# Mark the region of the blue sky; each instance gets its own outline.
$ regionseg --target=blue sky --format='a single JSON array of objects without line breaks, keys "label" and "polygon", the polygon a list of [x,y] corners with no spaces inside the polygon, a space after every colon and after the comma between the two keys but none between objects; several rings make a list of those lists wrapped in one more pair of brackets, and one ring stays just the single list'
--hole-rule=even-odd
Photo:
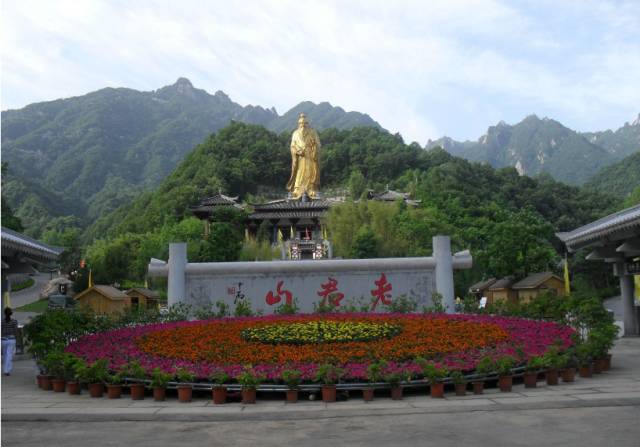
[{"label": "blue sky", "polygon": [[275,107],[281,114],[302,100],[328,101],[343,108],[367,113],[389,130],[421,144],[444,135],[459,139],[476,139],[500,119],[513,124],[532,113],[553,118],[578,131],[616,129],[640,114],[640,1],[504,1],[492,0],[366,1],[175,1],[3,0],[2,5],[2,48],[1,109],[20,108],[30,103],[80,95],[108,86],[155,90],[183,76],[210,93],[223,89],[237,103]]}]

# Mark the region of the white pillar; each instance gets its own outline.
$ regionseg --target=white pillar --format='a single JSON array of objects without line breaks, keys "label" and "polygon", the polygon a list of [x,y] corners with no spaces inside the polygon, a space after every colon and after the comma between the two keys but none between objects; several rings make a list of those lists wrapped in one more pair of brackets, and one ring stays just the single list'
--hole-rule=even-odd
[{"label": "white pillar", "polygon": [[168,277],[168,307],[185,301],[186,286],[186,277],[185,270],[187,262],[187,243],[170,243],[169,248],[169,255],[168,266],[169,270]]},{"label": "white pillar", "polygon": [[447,313],[455,313],[455,304],[452,257],[450,241],[450,237],[439,235],[433,237],[433,253],[436,263],[435,269],[436,291],[443,297],[443,304],[446,308]]},{"label": "white pillar", "polygon": [[624,336],[640,335],[638,325],[637,317],[634,302],[634,282],[633,275],[621,274],[620,279],[621,298],[622,304],[624,328]]}]

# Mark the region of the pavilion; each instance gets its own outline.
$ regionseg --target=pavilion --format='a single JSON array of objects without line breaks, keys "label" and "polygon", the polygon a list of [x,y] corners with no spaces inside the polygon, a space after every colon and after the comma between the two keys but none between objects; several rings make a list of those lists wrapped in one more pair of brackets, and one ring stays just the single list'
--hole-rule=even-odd
[{"label": "pavilion", "polygon": [[569,232],[560,233],[556,234],[566,246],[569,252],[574,252],[583,248],[588,248],[592,249],[585,259],[603,261],[613,265],[614,276],[619,277],[622,303],[624,328],[624,336],[640,335],[640,305],[635,299],[634,275],[640,275],[640,204],[636,206],[617,212]]}]

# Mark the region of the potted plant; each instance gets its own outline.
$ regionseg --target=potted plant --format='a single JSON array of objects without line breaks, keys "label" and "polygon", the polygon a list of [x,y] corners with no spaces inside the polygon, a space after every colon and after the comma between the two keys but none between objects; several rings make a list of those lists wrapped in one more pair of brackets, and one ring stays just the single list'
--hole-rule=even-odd
[{"label": "potted plant", "polygon": [[367,374],[368,384],[362,389],[363,397],[364,401],[368,402],[374,400],[374,388],[373,384],[380,381],[382,376],[382,371],[386,366],[386,362],[383,360],[371,363],[367,369]]},{"label": "potted plant", "polygon": [[123,376],[123,372],[117,372],[119,373],[107,374],[105,379],[107,390],[107,397],[110,399],[116,399],[121,397],[122,392]]},{"label": "potted plant", "polygon": [[484,379],[495,371],[495,366],[493,361],[489,356],[485,356],[477,364],[475,372],[478,377],[474,378],[473,385],[474,394],[483,394],[484,383]]},{"label": "potted plant", "polygon": [[291,403],[296,403],[298,400],[299,385],[300,385],[302,373],[298,370],[294,369],[290,369],[282,372],[282,378],[283,382],[287,385],[288,389],[286,392],[286,402]]},{"label": "potted plant", "polygon": [[423,365],[423,373],[424,377],[428,379],[430,386],[430,394],[432,398],[444,398],[444,383],[441,381],[447,376],[448,372],[445,368],[439,367],[432,363],[427,363]]},{"label": "potted plant", "polygon": [[331,363],[326,363],[319,366],[316,373],[316,381],[321,382],[322,384],[322,397],[324,402],[336,402],[336,385],[344,374],[344,371]]},{"label": "potted plant", "polygon": [[129,388],[130,386],[131,398],[133,400],[143,400],[145,392],[145,385],[144,381],[147,376],[147,372],[140,364],[137,360],[132,360],[126,365],[124,370],[127,378],[130,380],[135,380],[136,382],[130,383]]},{"label": "potted plant", "polygon": [[513,380],[512,370],[516,363],[516,359],[511,356],[503,356],[495,362],[496,371],[498,375],[498,379],[499,387],[501,392],[510,392],[512,388],[512,384]]},{"label": "potted plant", "polygon": [[525,388],[536,388],[538,375],[545,365],[543,358],[540,356],[531,356],[528,360],[525,366],[525,371],[523,377]]},{"label": "potted plant", "polygon": [[178,397],[180,402],[184,403],[191,402],[192,397],[193,382],[196,376],[188,370],[184,368],[179,368],[176,372],[176,379],[178,383],[177,387],[178,391]]},{"label": "potted plant", "polygon": [[46,355],[43,361],[45,367],[51,377],[51,387],[54,392],[64,392],[66,383],[64,376],[65,371],[64,366],[65,353],[58,351],[53,351]]},{"label": "potted plant", "polygon": [[466,385],[467,387],[466,379],[462,371],[458,370],[452,371],[450,376],[453,383],[454,383],[455,393],[458,396],[462,396],[466,395]]},{"label": "potted plant", "polygon": [[546,380],[547,384],[553,386],[558,384],[559,370],[562,366],[562,358],[555,347],[550,349],[543,355],[543,359],[545,366],[547,369],[545,373]]},{"label": "potted plant", "polygon": [[79,364],[77,371],[80,381],[88,384],[89,391],[91,398],[97,398],[102,397],[104,390],[104,382],[108,373],[107,362],[105,359],[101,359],[89,364]]},{"label": "potted plant", "polygon": [[218,370],[211,375],[210,378],[213,383],[212,390],[212,395],[214,404],[220,405],[226,403],[227,391],[225,384],[230,380],[229,375],[222,370]]},{"label": "potted plant", "polygon": [[70,395],[75,395],[80,394],[80,383],[77,372],[77,365],[86,365],[83,359],[79,358],[72,354],[67,353],[64,361],[65,379],[67,383],[66,387],[67,391]]},{"label": "potted plant", "polygon": [[563,354],[562,353],[563,358],[562,362],[564,366],[561,372],[562,381],[567,383],[574,382],[576,369],[575,368],[575,358],[573,350],[569,350]]},{"label": "potted plant", "polygon": [[592,377],[592,364],[591,349],[589,345],[585,342],[581,342],[576,346],[575,350],[577,362],[579,370],[579,376],[581,377],[588,378]]},{"label": "potted plant", "polygon": [[155,367],[151,372],[151,386],[153,390],[153,396],[155,401],[164,401],[166,397],[166,387],[168,383],[172,377],[170,374],[164,372],[159,368]]},{"label": "potted plant", "polygon": [[397,370],[388,370],[383,373],[383,380],[389,384],[390,388],[391,396],[392,400],[402,400],[403,394],[403,390],[401,384],[404,380],[405,381],[409,380],[410,376],[406,371],[395,369]]},{"label": "potted plant", "polygon": [[262,378],[253,373],[253,370],[247,369],[237,376],[236,379],[241,386],[241,395],[243,404],[256,404],[256,390],[262,379]]},{"label": "potted plant", "polygon": [[48,373],[46,367],[44,363],[44,359],[48,350],[48,346],[44,343],[40,342],[34,342],[29,346],[28,350],[33,356],[36,362],[39,372],[37,376],[37,381],[38,387],[44,390],[52,390],[51,377]]}]

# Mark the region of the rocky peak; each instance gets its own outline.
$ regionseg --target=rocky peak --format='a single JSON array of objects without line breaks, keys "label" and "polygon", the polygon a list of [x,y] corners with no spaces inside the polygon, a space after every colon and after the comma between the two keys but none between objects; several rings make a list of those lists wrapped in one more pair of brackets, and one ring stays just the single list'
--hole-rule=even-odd
[{"label": "rocky peak", "polygon": [[630,124],[633,126],[640,126],[640,113],[639,113],[637,118],[635,118],[637,119]]},{"label": "rocky peak", "polygon": [[178,92],[179,93],[185,93],[189,92],[193,90],[193,86],[191,82],[186,78],[182,77],[179,77],[174,85],[174,86]]}]

